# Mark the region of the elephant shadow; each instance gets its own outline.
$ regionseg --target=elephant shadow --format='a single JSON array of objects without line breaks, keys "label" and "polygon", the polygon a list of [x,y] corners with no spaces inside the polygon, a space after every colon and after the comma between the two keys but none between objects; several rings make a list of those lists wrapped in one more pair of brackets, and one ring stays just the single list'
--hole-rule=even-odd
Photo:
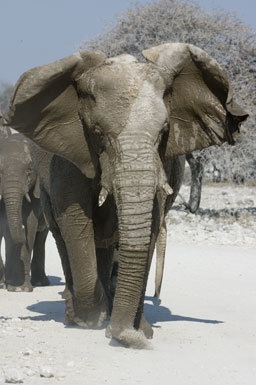
[{"label": "elephant shadow", "polygon": [[[161,305],[161,300],[154,297],[146,296],[145,299],[144,309],[146,318],[153,328],[160,328],[161,326],[156,324],[163,322],[170,322],[179,321],[196,322],[210,324],[219,324],[224,322],[222,321],[209,319],[205,319],[173,314],[170,309],[166,307]],[[57,301],[42,301],[32,305],[28,305],[27,309],[31,311],[40,314],[33,316],[22,317],[22,319],[28,319],[36,321],[52,321],[63,323],[64,319],[65,309],[65,300],[59,300]],[[106,321],[103,326],[103,328],[106,327]]]},{"label": "elephant shadow", "polygon": [[50,282],[50,286],[60,286],[65,285],[65,283],[62,279],[61,277],[55,276],[47,276]]},{"label": "elephant shadow", "polygon": [[27,309],[31,311],[31,312],[40,313],[39,315],[32,316],[22,317],[22,319],[27,319],[35,321],[53,321],[63,323],[65,310],[65,301],[63,300],[59,300],[57,301],[41,301],[35,304],[27,306]]},{"label": "elephant shadow", "polygon": [[[154,297],[146,296],[145,299],[144,310],[147,321],[151,324],[152,327],[156,328],[160,328],[161,326],[155,324],[162,322],[185,321],[191,322],[195,322],[211,324],[219,324],[224,322],[222,321],[190,317],[180,315],[172,314],[171,310],[166,307],[161,305],[161,300]],[[151,303],[147,303],[150,301]]]}]

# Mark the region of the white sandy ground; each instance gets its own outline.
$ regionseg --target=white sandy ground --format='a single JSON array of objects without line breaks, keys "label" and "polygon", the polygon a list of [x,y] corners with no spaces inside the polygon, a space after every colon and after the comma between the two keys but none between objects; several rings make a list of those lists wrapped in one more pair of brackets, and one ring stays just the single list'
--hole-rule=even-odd
[{"label": "white sandy ground", "polygon": [[[63,325],[64,303],[60,295],[64,287],[62,273],[54,242],[50,236],[47,243],[47,270],[53,285],[46,288],[37,288],[31,293],[10,293],[0,289],[0,385],[9,377],[20,378],[24,384],[43,385],[62,383],[71,385],[96,384],[126,385],[139,384],[156,385],[161,384],[184,385],[204,384],[211,385],[255,385],[256,379],[256,216],[247,212],[248,207],[256,207],[255,187],[215,185],[203,187],[202,210],[216,210],[219,214],[223,207],[242,210],[235,221],[228,213],[219,219],[211,214],[200,217],[184,213],[180,207],[176,207],[169,215],[169,233],[165,272],[161,298],[161,302],[154,300],[154,260],[149,281],[145,306],[146,317],[154,328],[154,337],[152,341],[152,350],[133,350],[122,347],[104,338],[105,330],[85,330],[77,328],[68,328]],[[182,191],[184,197],[188,191],[185,186]]]}]

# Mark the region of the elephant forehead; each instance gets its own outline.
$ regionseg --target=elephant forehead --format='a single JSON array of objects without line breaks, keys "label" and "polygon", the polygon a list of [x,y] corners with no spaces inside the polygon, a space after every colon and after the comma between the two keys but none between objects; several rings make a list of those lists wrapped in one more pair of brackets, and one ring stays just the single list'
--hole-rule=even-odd
[{"label": "elephant forehead", "polygon": [[107,93],[111,95],[115,93],[120,93],[121,94],[125,92],[127,95],[136,96],[145,78],[144,64],[135,62],[127,63],[112,62],[109,64],[96,69],[91,75],[87,84],[89,87],[89,91],[96,96],[103,93]]},{"label": "elephant forehead", "polygon": [[9,140],[5,145],[2,152],[5,158],[8,159],[12,158],[14,160],[18,160],[19,159],[23,161],[21,162],[29,163],[32,161],[29,150],[28,145],[28,143],[24,141],[14,140]]},{"label": "elephant forehead", "polygon": [[109,64],[105,64],[91,72],[89,76],[85,76],[79,80],[84,83],[79,85],[84,94],[88,93],[94,96],[96,102],[93,108],[88,107],[88,101],[85,99],[84,107],[82,113],[89,118],[91,125],[97,124],[102,127],[105,132],[112,132],[118,135],[131,119],[131,113],[134,113],[134,105],[139,105],[144,107],[142,112],[145,119],[147,115],[152,115],[157,96],[162,98],[164,90],[164,84],[162,79],[157,71],[146,63],[140,63],[132,61],[128,63],[123,62],[112,62]]}]

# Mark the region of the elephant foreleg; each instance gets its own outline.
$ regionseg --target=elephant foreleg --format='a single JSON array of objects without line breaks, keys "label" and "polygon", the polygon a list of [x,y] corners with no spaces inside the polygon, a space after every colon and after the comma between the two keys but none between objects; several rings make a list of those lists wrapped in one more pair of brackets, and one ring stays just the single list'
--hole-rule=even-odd
[{"label": "elephant foreleg", "polygon": [[66,246],[73,281],[72,294],[74,310],[74,316],[73,321],[77,324],[84,327],[97,327],[101,326],[107,315],[107,306],[102,285],[98,277],[96,255],[94,240],[93,222],[86,217],[84,212],[77,203],[68,207],[64,215],[56,219]]},{"label": "elephant foreleg", "polygon": [[21,253],[21,258],[23,262],[24,266],[25,281],[24,286],[32,289],[30,274],[31,266],[31,258],[33,249],[35,245],[38,225],[40,212],[41,211],[40,204],[39,200],[32,198],[32,202],[28,203],[26,202],[23,208],[23,219],[25,227],[26,243],[22,246]]},{"label": "elephant foreleg", "polygon": [[22,246],[17,246],[13,241],[8,230],[5,235],[6,253],[5,273],[5,277],[6,287],[8,291],[20,291],[31,292],[32,288],[31,284],[26,281],[25,276],[25,267],[24,258],[21,256],[24,255],[24,251],[22,251]]}]

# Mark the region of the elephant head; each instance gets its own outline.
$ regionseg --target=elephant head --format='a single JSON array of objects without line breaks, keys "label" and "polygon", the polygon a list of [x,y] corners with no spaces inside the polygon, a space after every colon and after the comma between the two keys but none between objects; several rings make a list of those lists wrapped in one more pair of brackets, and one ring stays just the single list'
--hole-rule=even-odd
[{"label": "elephant head", "polygon": [[233,100],[232,93],[227,77],[216,61],[199,48],[188,44],[168,43],[143,51],[146,62],[138,62],[133,56],[125,54],[107,59],[103,53],[84,51],[50,64],[32,69],[21,76],[14,91],[7,121],[11,126],[26,135],[44,149],[64,157],[75,164],[88,178],[94,178],[97,173],[101,174],[102,189],[99,198],[99,204],[103,204],[108,193],[113,193],[117,207],[119,238],[119,274],[111,321],[112,335],[129,342],[125,332],[135,326],[145,289],[152,248],[152,228],[154,224],[153,212],[156,205],[156,194],[160,189],[167,195],[172,193],[165,174],[164,165],[168,158],[213,145],[220,145],[224,142],[234,143],[233,134],[238,131],[239,125],[247,116]]},{"label": "elephant head", "polygon": [[32,166],[32,160],[30,155],[28,139],[19,134],[13,134],[1,140],[0,145],[0,198],[3,199],[5,205],[7,218],[12,239],[18,245],[25,244],[25,236],[22,224],[22,212],[23,198],[30,202],[31,200],[29,193],[30,189],[34,186],[34,194],[38,198],[39,189],[35,187],[36,185],[36,176]]}]

